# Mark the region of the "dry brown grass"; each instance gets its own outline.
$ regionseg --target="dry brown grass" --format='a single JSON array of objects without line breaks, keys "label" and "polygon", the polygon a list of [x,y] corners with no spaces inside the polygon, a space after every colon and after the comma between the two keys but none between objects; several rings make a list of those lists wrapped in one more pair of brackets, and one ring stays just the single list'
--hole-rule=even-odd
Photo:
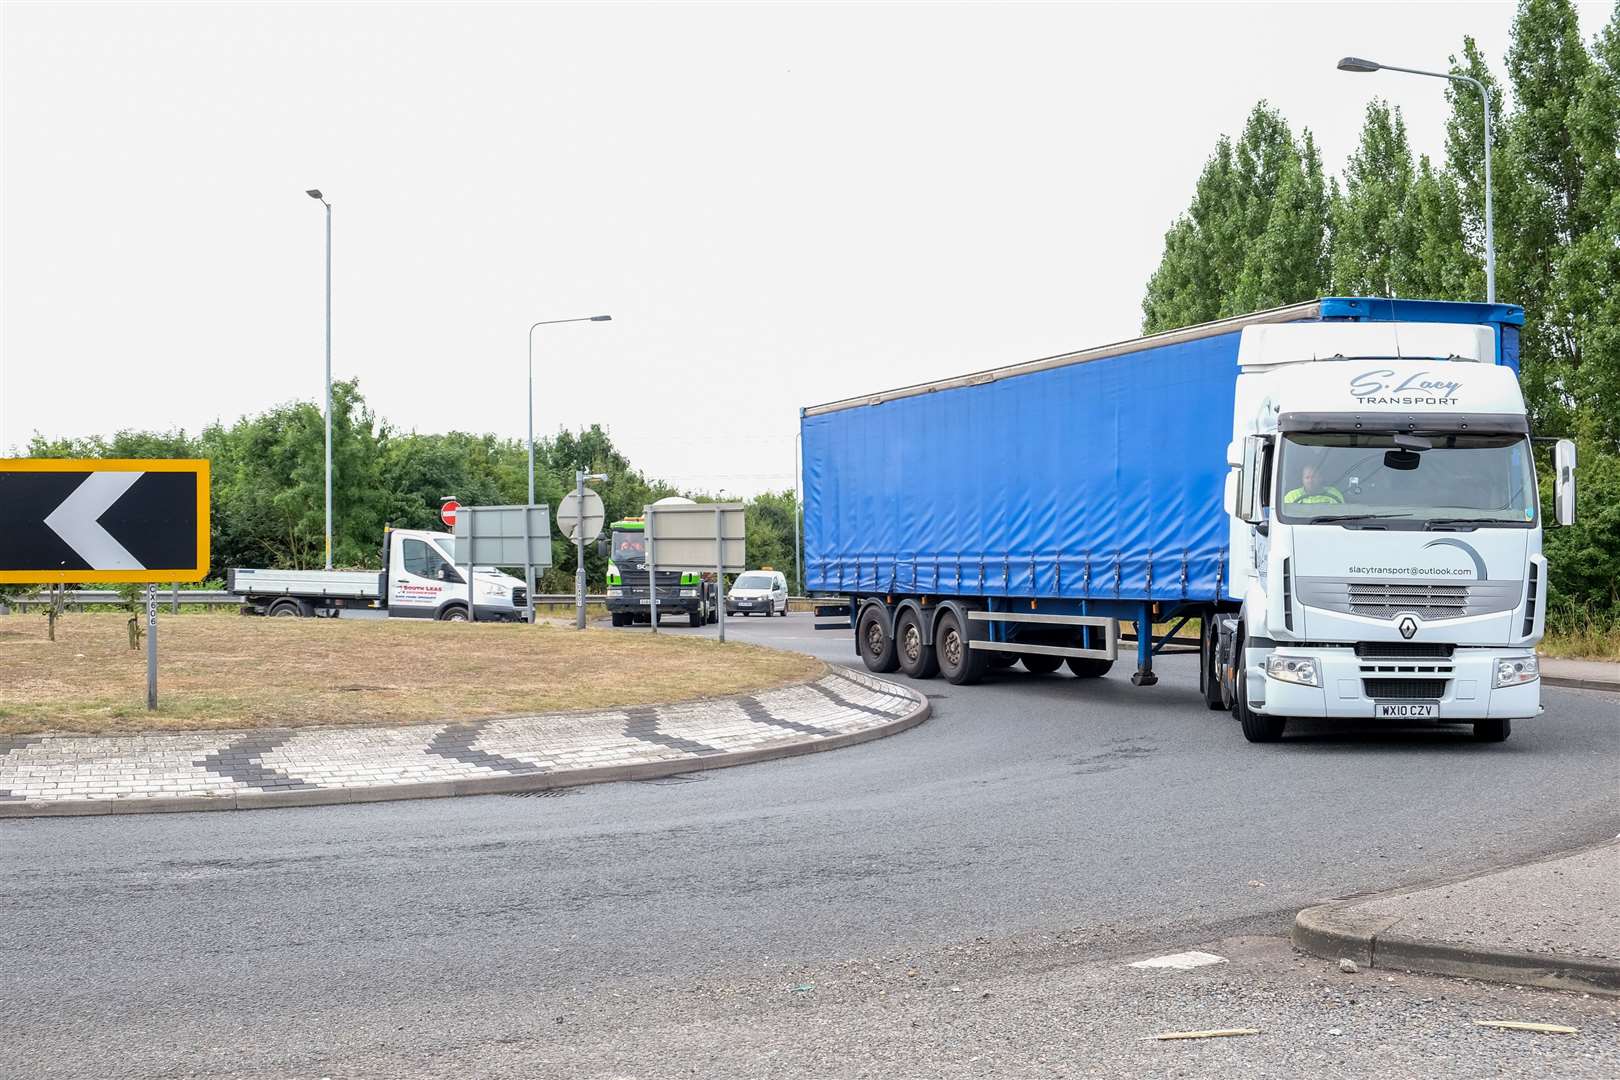
[{"label": "dry brown grass", "polygon": [[38,614],[0,616],[0,735],[53,731],[112,733],[170,730],[424,722],[578,709],[609,708],[751,692],[814,676],[825,667],[814,658],[742,644],[683,637],[515,624],[457,624],[395,620],[266,619],[222,614],[159,616],[159,711],[145,711],[145,648],[129,650],[125,615],[73,613],[61,620],[54,644],[46,639],[46,620]]}]

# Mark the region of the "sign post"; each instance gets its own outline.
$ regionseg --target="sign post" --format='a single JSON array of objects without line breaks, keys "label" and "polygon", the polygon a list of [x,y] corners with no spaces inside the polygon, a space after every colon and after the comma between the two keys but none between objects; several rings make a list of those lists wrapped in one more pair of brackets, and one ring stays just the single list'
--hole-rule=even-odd
[{"label": "sign post", "polygon": [[146,596],[147,646],[147,710],[154,711],[157,707],[157,584],[147,584]]},{"label": "sign post", "polygon": [[[469,606],[473,603],[473,572],[476,566],[524,567],[526,581],[532,581],[532,571],[551,568],[552,562],[549,504],[518,505],[460,506],[456,513],[454,529],[457,563],[466,562],[468,569]],[[531,589],[528,594],[527,605],[530,622],[534,619],[533,594]]]},{"label": "sign post", "polygon": [[724,551],[722,538],[723,534],[723,511],[717,506],[714,513],[715,551],[715,571],[718,637],[723,644],[726,639],[726,616],[724,591]]},{"label": "sign post", "polygon": [[581,469],[576,471],[576,491],[563,496],[557,511],[558,531],[577,546],[577,565],[575,582],[576,628],[582,630],[586,627],[585,597],[586,593],[585,546],[600,534],[605,517],[603,502],[597,493],[585,487],[585,480],[607,480],[606,474],[594,474]]},{"label": "sign post", "polygon": [[146,583],[147,709],[157,708],[157,584],[199,581],[207,575],[210,555],[210,463],[206,460],[126,459],[0,459],[0,504],[7,507],[5,527],[0,530],[0,583],[48,584],[87,583]]},{"label": "sign post", "polygon": [[705,574],[712,568],[716,576],[717,621],[724,641],[724,573],[746,570],[746,526],[743,505],[732,504],[664,504],[645,507],[649,571],[652,566],[652,552],[656,544],[666,568]]}]

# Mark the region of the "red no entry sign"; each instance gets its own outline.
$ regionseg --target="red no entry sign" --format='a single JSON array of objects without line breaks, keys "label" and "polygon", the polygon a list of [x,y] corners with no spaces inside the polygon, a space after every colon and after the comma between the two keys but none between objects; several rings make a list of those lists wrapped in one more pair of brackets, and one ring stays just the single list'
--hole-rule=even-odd
[{"label": "red no entry sign", "polygon": [[457,512],[459,508],[459,502],[452,499],[441,504],[440,515],[441,519],[446,526],[453,528],[456,521]]}]

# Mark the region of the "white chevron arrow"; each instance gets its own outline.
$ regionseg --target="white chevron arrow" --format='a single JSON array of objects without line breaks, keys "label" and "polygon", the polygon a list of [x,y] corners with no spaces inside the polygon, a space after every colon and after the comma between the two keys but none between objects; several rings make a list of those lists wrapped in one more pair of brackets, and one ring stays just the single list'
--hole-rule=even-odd
[{"label": "white chevron arrow", "polygon": [[140,570],[146,568],[99,524],[98,520],[145,473],[130,471],[97,471],[90,474],[44,521],[52,530],[95,570]]}]

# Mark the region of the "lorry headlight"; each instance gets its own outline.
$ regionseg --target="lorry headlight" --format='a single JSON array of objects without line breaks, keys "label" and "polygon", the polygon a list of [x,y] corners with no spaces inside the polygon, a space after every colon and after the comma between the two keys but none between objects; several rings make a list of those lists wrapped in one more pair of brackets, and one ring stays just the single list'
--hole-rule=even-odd
[{"label": "lorry headlight", "polygon": [[1270,677],[1281,681],[1310,686],[1320,686],[1320,680],[1316,659],[1288,656],[1272,655],[1267,658],[1265,666],[1266,674]]},{"label": "lorry headlight", "polygon": [[1501,688],[1522,684],[1539,678],[1539,662],[1536,656],[1506,658],[1497,661],[1493,678],[1493,688]]},{"label": "lorry headlight", "polygon": [[622,597],[624,592],[623,588],[613,587],[608,587],[606,590],[606,596],[611,598],[614,597]]},{"label": "lorry headlight", "polygon": [[688,589],[681,589],[679,595],[682,597],[695,597],[699,594],[696,589],[686,588]]}]

